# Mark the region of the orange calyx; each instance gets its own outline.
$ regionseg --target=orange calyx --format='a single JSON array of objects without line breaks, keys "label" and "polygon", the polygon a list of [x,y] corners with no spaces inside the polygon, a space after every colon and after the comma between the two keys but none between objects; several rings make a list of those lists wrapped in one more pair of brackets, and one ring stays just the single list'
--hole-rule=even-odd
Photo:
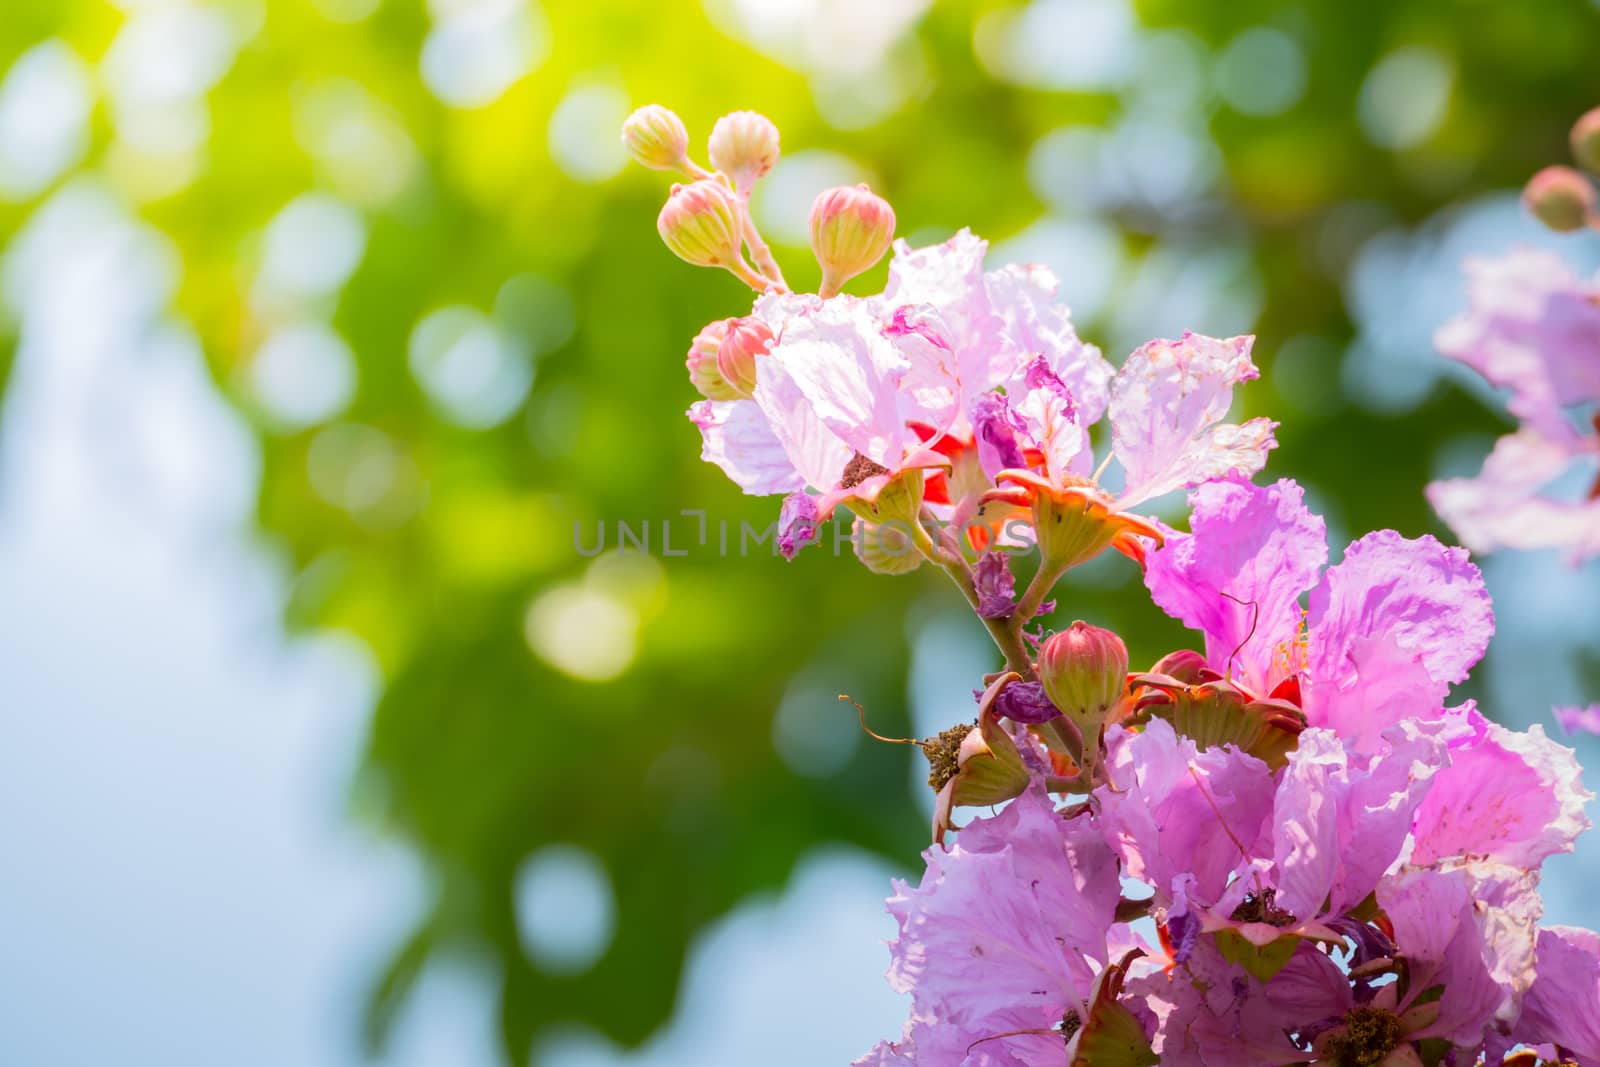
[{"label": "orange calyx", "polygon": [[997,487],[979,498],[984,503],[996,502],[1029,509],[1039,549],[1046,562],[1063,570],[1090,560],[1110,546],[1144,567],[1148,541],[1159,545],[1165,541],[1161,530],[1147,518],[1115,509],[1110,497],[1088,479],[1073,479],[1070,483],[1058,484],[1030,470],[1008,469],[996,474]]}]

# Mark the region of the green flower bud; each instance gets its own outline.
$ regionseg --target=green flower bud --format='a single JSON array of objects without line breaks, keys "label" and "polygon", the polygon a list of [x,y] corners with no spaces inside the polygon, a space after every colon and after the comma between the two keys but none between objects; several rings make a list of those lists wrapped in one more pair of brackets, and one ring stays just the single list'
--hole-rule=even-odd
[{"label": "green flower bud", "polygon": [[1583,228],[1593,214],[1595,207],[1595,191],[1589,180],[1573,168],[1562,166],[1550,166],[1536,173],[1525,186],[1522,198],[1527,209],[1544,225],[1558,232],[1571,232]]},{"label": "green flower bud", "polygon": [[625,120],[622,130],[622,143],[633,158],[642,165],[653,170],[674,171],[688,176],[691,170],[687,157],[688,135],[682,120],[672,111],[660,105],[651,104],[637,109]]},{"label": "green flower bud", "polygon": [[779,131],[769,119],[753,111],[739,111],[724,116],[715,123],[709,142],[709,155],[713,167],[727,175],[740,192],[747,194],[754,183],[770,171],[779,157]]},{"label": "green flower bud", "polygon": [[752,316],[733,320],[717,352],[716,361],[719,374],[736,396],[749,397],[753,395],[757,380],[757,358],[765,356],[774,336],[772,330],[764,323]]},{"label": "green flower bud", "polygon": [[696,335],[686,356],[686,365],[691,383],[702,396],[713,401],[727,401],[741,398],[741,394],[724,379],[718,367],[718,353],[731,325],[738,320],[730,318],[711,322]]},{"label": "green flower bud", "polygon": [[674,187],[658,218],[658,232],[669,249],[680,258],[693,265],[730,268],[741,263],[742,228],[734,195],[725,185],[713,180],[701,180]]},{"label": "green flower bud", "polygon": [[827,297],[837,294],[845,282],[876,265],[892,244],[896,221],[892,207],[864,184],[827,189],[815,199],[811,216],[811,246],[824,273],[820,294]]},{"label": "green flower bud", "polygon": [[1079,620],[1072,623],[1067,629],[1051,635],[1040,648],[1037,665],[1038,677],[1052,703],[1081,727],[1086,723],[1101,724],[1107,712],[1121,700],[1125,689],[1128,667],[1128,652],[1122,639],[1115,633]]},{"label": "green flower bud", "polygon": [[1600,106],[1587,112],[1577,120],[1571,131],[1570,140],[1573,156],[1580,166],[1592,174],[1600,175]]}]

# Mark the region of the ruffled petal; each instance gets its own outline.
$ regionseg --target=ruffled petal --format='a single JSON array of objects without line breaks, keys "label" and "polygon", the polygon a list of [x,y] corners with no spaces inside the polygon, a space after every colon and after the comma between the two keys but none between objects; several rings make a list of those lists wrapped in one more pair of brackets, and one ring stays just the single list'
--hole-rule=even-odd
[{"label": "ruffled petal", "polygon": [[1476,856],[1535,871],[1549,855],[1572,851],[1576,838],[1591,826],[1583,808],[1594,795],[1583,788],[1575,751],[1552,742],[1537,724],[1522,734],[1472,715],[1474,730],[1449,743],[1450,765],[1436,776],[1430,793],[1417,810],[1413,831],[1416,841],[1411,862],[1424,866],[1452,857]]},{"label": "ruffled petal", "polygon": [[1409,999],[1414,1000],[1436,986],[1441,987],[1437,1018],[1408,1035],[1414,1039],[1438,1037],[1467,1048],[1480,1044],[1489,1025],[1513,1020],[1534,977],[1534,948],[1539,908],[1535,877],[1528,872],[1486,863],[1448,869],[1407,868],[1384,880],[1377,890],[1377,902],[1392,925],[1395,944],[1408,963]]},{"label": "ruffled petal", "polygon": [[1600,1062],[1600,935],[1588,930],[1555,926],[1539,930],[1536,955],[1537,977],[1526,998],[1516,1032],[1518,1038],[1531,1044],[1554,1043],[1571,1052],[1579,1063]]},{"label": "ruffled petal", "polygon": [[1419,656],[1401,647],[1393,637],[1358,637],[1350,643],[1343,674],[1324,680],[1313,678],[1302,683],[1304,710],[1309,724],[1331,729],[1340,735],[1353,752],[1374,752],[1385,730],[1407,718],[1441,719],[1448,686],[1432,677]]},{"label": "ruffled petal", "polygon": [[1078,405],[1078,419],[1086,426],[1096,423],[1106,412],[1113,369],[1097,347],[1083,342],[1076,333],[1068,307],[1056,301],[1058,282],[1048,267],[1036,264],[1023,265],[1013,264],[986,274],[985,283],[992,310],[1000,318],[1003,337],[1017,364],[1024,366],[1034,358],[1042,359],[1052,375],[1064,383]]},{"label": "ruffled petal", "polygon": [[1423,799],[1442,760],[1444,743],[1404,721],[1386,733],[1381,751],[1369,760],[1354,756],[1335,734],[1323,729],[1304,730],[1285,770],[1274,803],[1274,856],[1277,879],[1276,904],[1305,922],[1322,915],[1339,915],[1361,902],[1376,886],[1384,873],[1399,857],[1412,824],[1414,812]]},{"label": "ruffled petal", "polygon": [[753,401],[741,399],[732,401],[700,401],[686,412],[702,434],[702,459],[717,465],[748,494],[763,495],[792,492],[804,486],[805,479],[792,462],[760,408]]},{"label": "ruffled petal", "polygon": [[1503,548],[1526,550],[1563,547],[1578,561],[1600,554],[1600,498],[1566,500],[1540,495],[1540,490],[1575,464],[1594,464],[1573,439],[1554,440],[1529,427],[1499,439],[1476,477],[1435,481],[1425,488],[1430,504],[1466,547],[1479,554]]},{"label": "ruffled petal", "polygon": [[890,469],[897,469],[909,446],[918,445],[901,405],[901,387],[911,365],[890,340],[884,336],[866,303],[839,297],[811,315],[789,321],[759,368],[756,398],[775,425],[792,411],[791,406],[762,404],[768,371],[780,371],[809,405],[811,413],[848,448]]},{"label": "ruffled petal", "polygon": [[1345,679],[1354,671],[1353,650],[1361,638],[1390,637],[1402,649],[1417,656],[1433,679],[1450,684],[1460,683],[1482,656],[1495,627],[1491,605],[1480,571],[1460,548],[1448,548],[1429,535],[1411,541],[1390,530],[1373,532],[1350,545],[1342,562],[1328,570],[1309,600],[1309,665],[1314,679],[1321,683]]},{"label": "ruffled petal", "polygon": [[1233,872],[1250,858],[1240,853],[1240,844],[1252,852],[1265,851],[1273,791],[1272,778],[1264,763],[1229,746],[1198,751],[1193,741],[1177,736],[1169,723],[1156,718],[1140,734],[1113,733],[1109,746],[1108,774],[1111,784],[1096,791],[1106,840],[1123,862],[1126,874],[1152,884],[1163,901],[1176,878],[1193,875],[1193,893],[1206,905],[1216,903]]},{"label": "ruffled petal", "polygon": [[994,818],[976,820],[961,831],[957,846],[948,854],[935,847],[924,854],[928,866],[919,888],[911,889],[899,882],[888,908],[899,922],[900,935],[891,945],[890,985],[912,995],[915,1014],[969,1030],[994,1033],[1012,1027],[992,1024],[1022,1011],[1037,1026],[1051,1027],[1089,994],[1097,971],[1107,963],[1105,935],[1113,920],[1120,889],[1115,859],[1091,825],[1076,829],[1058,816],[1043,790],[1029,790]]},{"label": "ruffled petal", "polygon": [[1186,332],[1179,341],[1153,340],[1132,353],[1113,379],[1109,406],[1114,451],[1127,478],[1119,506],[1124,508],[1178,489],[1229,476],[1251,477],[1265,465],[1267,452],[1276,446],[1272,420],[1255,418],[1243,424],[1222,424],[1231,404],[1234,384],[1256,378],[1259,372],[1250,359],[1251,336],[1221,340]]},{"label": "ruffled petal", "polygon": [[1324,520],[1305,509],[1302,490],[1294,481],[1283,480],[1263,488],[1244,482],[1219,482],[1199,487],[1190,494],[1191,534],[1170,533],[1163,548],[1148,554],[1145,581],[1155,601],[1165,612],[1205,635],[1208,664],[1264,694],[1298,663],[1296,645],[1302,620],[1299,597],[1315,585],[1327,558]]},{"label": "ruffled petal", "polygon": [[1508,406],[1512,413],[1554,434],[1570,432],[1562,407],[1600,400],[1600,285],[1580,281],[1559,256],[1543,250],[1518,249],[1497,260],[1472,259],[1467,262],[1469,310],[1439,330],[1435,340],[1441,352],[1475,369],[1491,383],[1512,391]]},{"label": "ruffled petal", "polygon": [[1045,476],[1055,484],[1066,484],[1074,476],[1085,476],[1091,471],[1092,461],[1086,424],[1068,385],[1050,369],[1044,357],[1034,357],[1023,367],[1018,393],[1017,410],[1026,422],[1031,445],[1041,456]]}]

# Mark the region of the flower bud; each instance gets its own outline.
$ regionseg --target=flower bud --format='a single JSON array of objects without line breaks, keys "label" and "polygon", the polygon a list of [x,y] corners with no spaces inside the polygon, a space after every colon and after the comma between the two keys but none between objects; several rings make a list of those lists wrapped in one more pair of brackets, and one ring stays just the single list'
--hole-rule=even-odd
[{"label": "flower bud", "polygon": [[722,377],[718,367],[718,350],[729,329],[736,319],[730,318],[711,322],[698,333],[691,344],[686,360],[690,381],[700,394],[710,400],[723,401],[739,399],[741,395]]},{"label": "flower bud", "polygon": [[1038,676],[1052,702],[1083,729],[1086,737],[1094,736],[1085,724],[1102,725],[1107,711],[1119,702],[1125,689],[1128,666],[1128,652],[1122,639],[1111,631],[1075,620],[1066,630],[1051,635],[1040,648],[1037,664]]},{"label": "flower bud", "polygon": [[748,397],[753,395],[757,380],[757,358],[765,355],[774,335],[768,326],[753,316],[733,320],[717,352],[716,361],[720,376],[737,396]]},{"label": "flower bud", "polygon": [[716,180],[701,180],[683,185],[675,185],[658,218],[658,232],[669,249],[683,260],[697,266],[732,267],[741,261],[742,230],[733,193]]},{"label": "flower bud", "polygon": [[1587,112],[1577,120],[1571,131],[1570,138],[1572,153],[1579,165],[1592,174],[1600,175],[1600,106]]},{"label": "flower bud", "polygon": [[1572,167],[1552,166],[1541,170],[1530,179],[1523,192],[1523,201],[1528,210],[1543,224],[1558,232],[1570,232],[1583,228],[1595,207],[1595,190],[1588,180]]},{"label": "flower bud", "polygon": [[811,246],[823,272],[821,295],[827,297],[837,294],[845,282],[875,265],[892,243],[896,222],[894,213],[887,201],[871,192],[866,184],[827,189],[815,199],[811,216]]},{"label": "flower bud", "polygon": [[715,123],[709,142],[709,153],[712,166],[732,179],[736,188],[747,194],[754,183],[771,170],[779,157],[779,132],[773,123],[763,115],[752,111],[740,111],[723,116]]},{"label": "flower bud", "polygon": [[647,168],[689,174],[690,169],[687,157],[688,135],[682,120],[671,110],[659,105],[652,104],[637,109],[625,121],[622,128],[622,143],[633,158]]}]

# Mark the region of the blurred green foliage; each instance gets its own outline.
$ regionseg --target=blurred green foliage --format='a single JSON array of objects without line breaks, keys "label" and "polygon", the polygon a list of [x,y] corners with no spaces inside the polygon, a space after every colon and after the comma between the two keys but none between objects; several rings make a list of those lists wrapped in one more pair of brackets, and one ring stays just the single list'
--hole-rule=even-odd
[{"label": "blurred green foliage", "polygon": [[[701,324],[742,311],[749,296],[727,275],[685,268],[660,247],[651,225],[666,183],[634,167],[599,183],[572,178],[551,158],[551,115],[576,83],[591,77],[678,109],[699,142],[722,111],[754,107],[777,121],[787,150],[827,148],[854,158],[895,205],[903,232],[937,239],[963,223],[996,240],[1019,233],[1046,210],[1029,184],[1029,147],[1058,126],[1108,124],[1123,107],[1118,91],[1055,91],[998,80],[976,57],[973,27],[1007,6],[993,1],[938,4],[886,58],[914,72],[912,91],[885,117],[858,129],[836,130],[820,117],[810,79],[731,37],[694,4],[545,3],[549,55],[489,105],[463,110],[441,104],[419,77],[418,58],[431,18],[421,3],[389,0],[362,21],[334,23],[306,0],[221,4],[244,38],[231,67],[206,97],[210,131],[192,176],[169,187],[118,152],[115,116],[102,100],[84,162],[177,245],[184,264],[178,312],[197,327],[218,382],[262,428],[261,529],[293,562],[292,626],[353,630],[374,650],[385,680],[352,810],[414,844],[436,876],[433,910],[376,980],[366,1031],[376,1046],[419,972],[437,953],[476,950],[503,976],[501,1017],[508,1056],[521,1061],[542,1028],[574,1019],[631,1044],[669,1017],[685,948],[695,933],[753,891],[781,885],[799,854],[820,841],[845,841],[910,864],[926,836],[907,790],[909,749],[866,744],[824,777],[799,775],[773,748],[773,715],[797,671],[847,687],[885,734],[907,730],[908,611],[957,602],[934,573],[888,580],[814,550],[788,566],[760,552],[591,565],[573,546],[573,530],[675,519],[675,539],[693,526],[680,509],[705,509],[712,522],[767,524],[777,502],[745,498],[699,456],[681,354]],[[1399,419],[1353,407],[1338,390],[1338,353],[1352,335],[1341,292],[1350,249],[1377,225],[1415,225],[1449,202],[1512,186],[1562,153],[1566,124],[1593,101],[1600,12],[1584,0],[1213,3],[1142,0],[1140,17],[1219,49],[1246,27],[1273,25],[1301,41],[1308,63],[1305,95],[1283,114],[1258,118],[1203,102],[1224,167],[1212,210],[1176,220],[1136,210],[1110,212],[1135,256],[1157,238],[1242,241],[1264,288],[1257,353],[1265,381],[1244,391],[1245,408],[1284,420],[1270,473],[1296,475],[1339,505],[1346,528],[1434,529],[1420,492],[1439,442],[1461,431],[1493,432],[1496,417],[1448,387]],[[365,253],[343,290],[313,301],[355,352],[359,385],[340,421],[378,431],[399,471],[380,498],[355,507],[314,482],[322,426],[282,432],[246,388],[244,371],[272,323],[249,295],[265,224],[309,188],[354,202],[368,226]],[[411,330],[426,312],[457,303],[485,311],[537,361],[528,401],[498,426],[469,430],[443,416],[407,367]],[[618,891],[617,936],[595,967],[575,977],[544,973],[519,947],[512,884],[520,861],[546,842],[578,842],[604,860]],[[528,610],[552,589],[596,589],[638,623],[637,650],[614,679],[584,682],[529,651]],[[1455,77],[1446,115],[1432,135],[1400,151],[1372,145],[1356,117],[1363,78],[1390,49],[1419,43],[1450,57]],[[307,111],[329,88],[358,95],[412,147],[388,158],[412,169],[369,174],[307,149]],[[1063,589],[1060,620],[1081,616],[1122,629],[1141,663],[1185,641],[1140,595],[1134,570],[1118,558],[1095,585]],[[115,38],[125,15],[97,2],[13,4],[0,30],[0,67],[43,39],[59,37],[93,64]],[[1293,336],[1320,341],[1297,367],[1321,402],[1286,411],[1270,385],[1279,343]],[[825,699],[809,710],[819,730],[854,729],[850,710]],[[809,254],[774,240],[793,283],[815,284]],[[19,228],[46,191],[0,210],[0,238]],[[1377,206],[1364,231],[1339,210],[1353,201]],[[1102,341],[1116,291],[1103,317],[1079,323],[1085,337]],[[852,289],[881,283],[882,266]]]}]

